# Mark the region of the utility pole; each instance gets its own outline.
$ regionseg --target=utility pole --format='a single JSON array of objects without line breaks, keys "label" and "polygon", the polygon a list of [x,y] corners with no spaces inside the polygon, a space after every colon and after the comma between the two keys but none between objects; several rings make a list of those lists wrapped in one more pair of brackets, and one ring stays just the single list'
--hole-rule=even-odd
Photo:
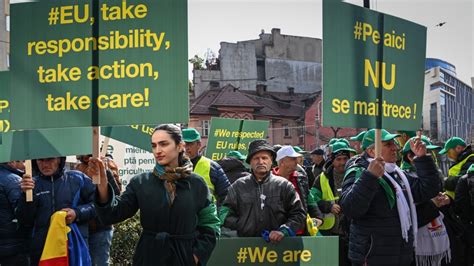
[{"label": "utility pole", "polygon": [[320,96],[319,98],[319,102],[317,98],[317,102],[318,101],[316,105],[315,125],[316,133],[316,147],[317,149],[320,145],[320,134],[319,132],[320,128],[321,114],[320,110],[321,102],[322,100]]}]

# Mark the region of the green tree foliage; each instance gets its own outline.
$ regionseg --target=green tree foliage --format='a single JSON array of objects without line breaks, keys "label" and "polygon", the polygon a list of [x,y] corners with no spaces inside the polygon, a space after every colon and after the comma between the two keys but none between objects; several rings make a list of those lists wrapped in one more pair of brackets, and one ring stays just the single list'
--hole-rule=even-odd
[{"label": "green tree foliage", "polygon": [[131,265],[135,248],[142,230],[140,223],[140,217],[139,212],[134,216],[123,222],[114,225],[114,233],[110,252],[111,260],[111,265]]},{"label": "green tree foliage", "polygon": [[193,66],[193,69],[197,70],[204,69],[203,62],[204,64],[204,59],[200,57],[197,55],[194,56],[194,57],[188,60]]}]

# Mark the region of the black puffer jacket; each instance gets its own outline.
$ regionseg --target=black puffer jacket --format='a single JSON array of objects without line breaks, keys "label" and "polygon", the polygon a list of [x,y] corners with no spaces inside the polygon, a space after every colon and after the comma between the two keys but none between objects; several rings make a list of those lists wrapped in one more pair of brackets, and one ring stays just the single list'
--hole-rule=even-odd
[{"label": "black puffer jacket", "polygon": [[27,234],[26,228],[19,228],[14,211],[17,206],[19,198],[21,197],[20,180],[24,173],[17,169],[12,168],[6,164],[0,164],[0,258],[12,256],[25,251],[25,242]]},{"label": "black puffer jacket", "polygon": [[[409,233],[409,239],[407,243],[402,237],[398,211],[396,205],[391,208],[384,189],[379,183],[378,179],[366,170],[369,164],[366,153],[350,165],[347,165],[346,175],[343,185],[342,195],[340,202],[343,212],[351,221],[350,230],[349,257],[354,263],[361,264],[368,263],[368,265],[409,265],[413,257],[413,234]],[[435,164],[430,156],[425,156],[414,159],[415,165],[419,178],[415,178],[406,173],[415,203],[428,200],[437,195],[439,188],[439,179]],[[384,178],[394,193],[394,189],[389,180]]]},{"label": "black puffer jacket", "polygon": [[[306,218],[306,213],[302,206],[301,201],[294,187],[289,181],[282,177],[270,173],[260,184],[252,174],[239,179],[231,185],[221,211],[226,213],[225,217],[220,216],[224,222],[224,226],[233,230],[237,230],[238,236],[243,237],[259,237],[264,229],[270,231],[280,229],[282,225],[289,228],[295,233],[300,229],[304,229]],[[262,209],[262,200],[264,204]]]},{"label": "black puffer jacket", "polygon": [[471,240],[474,244],[474,173],[469,173],[460,178],[456,188],[455,208],[456,212],[459,216],[466,227],[470,233]]},{"label": "black puffer jacket", "polygon": [[224,158],[216,162],[222,167],[224,171],[229,180],[230,184],[234,183],[236,180],[242,177],[246,176],[250,174],[248,170],[240,160],[233,158],[228,157],[230,158]]}]

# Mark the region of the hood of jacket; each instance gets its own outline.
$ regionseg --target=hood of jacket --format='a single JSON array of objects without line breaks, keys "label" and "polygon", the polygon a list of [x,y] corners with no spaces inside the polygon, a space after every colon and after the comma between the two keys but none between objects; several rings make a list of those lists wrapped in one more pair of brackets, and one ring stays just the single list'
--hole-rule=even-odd
[{"label": "hood of jacket", "polygon": [[[58,168],[54,174],[52,175],[54,179],[60,178],[64,173],[65,169],[65,167],[66,157],[58,157],[60,158],[60,162]],[[35,159],[36,160],[32,160],[32,166],[33,176],[38,176],[42,178],[47,178],[51,176],[46,176],[41,173],[37,164],[37,160]]]}]

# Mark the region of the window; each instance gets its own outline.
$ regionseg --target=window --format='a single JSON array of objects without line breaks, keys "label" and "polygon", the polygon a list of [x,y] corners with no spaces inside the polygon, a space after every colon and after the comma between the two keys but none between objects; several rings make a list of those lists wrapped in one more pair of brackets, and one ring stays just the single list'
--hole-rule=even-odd
[{"label": "window", "polygon": [[431,91],[439,89],[444,89],[444,86],[440,85],[432,85],[434,84],[430,85],[430,89]]},{"label": "window", "polygon": [[438,139],[438,130],[437,111],[437,103],[432,103],[430,106],[430,134],[433,139]]},{"label": "window", "polygon": [[210,124],[209,120],[204,120],[202,121],[201,122],[201,132],[202,130],[201,134],[203,137],[207,137],[209,134],[209,122]]},{"label": "window", "polygon": [[284,132],[284,137],[291,137],[290,134],[290,129],[288,125],[289,124],[282,124],[282,125]]}]

